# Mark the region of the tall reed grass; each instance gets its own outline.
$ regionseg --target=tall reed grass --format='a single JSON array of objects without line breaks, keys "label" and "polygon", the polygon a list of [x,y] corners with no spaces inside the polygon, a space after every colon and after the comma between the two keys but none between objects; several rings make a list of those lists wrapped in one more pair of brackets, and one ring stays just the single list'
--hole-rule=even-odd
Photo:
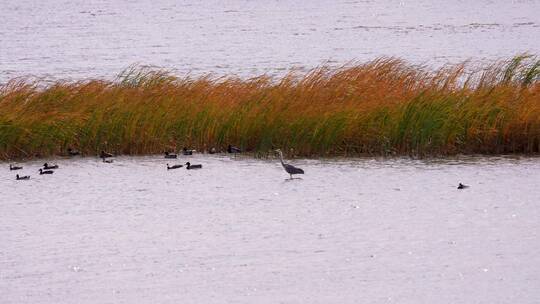
[{"label": "tall reed grass", "polygon": [[470,62],[436,69],[413,65],[396,58],[381,58],[365,63],[350,64],[339,68],[321,67],[302,74],[292,72],[280,78],[261,76],[249,79],[230,77],[177,77],[166,71],[131,68],[125,71],[115,80],[57,81],[51,84],[18,77],[0,86],[0,158],[5,159],[61,155],[69,146],[91,155],[106,150],[121,154],[147,154],[187,147],[203,150],[213,147],[224,148],[230,143],[249,151],[266,151],[274,147],[305,156],[350,155],[434,155],[464,153],[536,153],[540,152],[540,60],[535,56],[523,55],[504,61],[498,61],[475,71]]}]

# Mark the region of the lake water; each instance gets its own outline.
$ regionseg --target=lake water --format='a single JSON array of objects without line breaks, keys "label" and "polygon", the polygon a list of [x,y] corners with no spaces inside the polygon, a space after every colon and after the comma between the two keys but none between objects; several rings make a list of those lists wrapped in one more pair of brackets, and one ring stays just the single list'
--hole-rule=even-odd
[{"label": "lake water", "polygon": [[[197,155],[188,160],[205,165],[201,171],[165,170],[167,161],[157,156],[119,158],[109,165],[92,158],[50,160],[62,166],[51,176],[39,176],[36,171],[45,160],[26,162],[21,173],[33,175],[29,181],[15,181],[15,171],[0,170],[0,303],[431,303],[540,303],[540,213],[540,159],[521,157],[465,157],[423,161],[403,159],[292,160],[307,172],[301,179],[290,180],[277,161]],[[395,56],[432,66],[464,61],[487,62],[525,52],[540,54],[540,1],[390,1],[219,1],[47,0],[0,1],[0,83],[25,74],[52,79],[112,78],[132,63],[163,67],[179,73],[251,76],[263,73],[279,76],[292,68],[304,70],[323,64],[341,65],[354,60],[365,61],[381,56]],[[470,189],[456,190],[458,182],[470,185]]]},{"label": "lake water", "polygon": [[481,62],[510,57],[521,52],[540,54],[540,0],[416,1],[407,0],[283,1],[258,1],[236,0],[227,1],[121,0],[110,1],[100,0],[77,1],[55,0],[40,0],[0,1],[0,82],[19,76],[32,74],[39,77],[64,78],[113,77],[129,65],[136,63],[165,67],[179,73],[231,75],[251,76],[263,73],[282,74],[291,68],[306,69],[325,63],[339,65],[355,60],[363,61],[382,56],[398,56],[415,63],[425,63],[436,66],[449,62],[454,63],[469,59]]},{"label": "lake water", "polygon": [[[474,303],[540,303],[540,297],[540,213],[540,159],[523,157],[466,157],[432,160],[392,159],[290,160],[306,172],[302,179],[286,180],[288,176],[277,160],[258,160],[240,157],[196,155],[176,161],[163,159],[159,156],[121,157],[109,165],[94,158],[46,160],[61,166],[52,176],[38,175],[36,171],[45,160],[25,162],[20,173],[32,175],[29,181],[16,181],[6,162],[1,164],[0,179],[0,303]],[[187,160],[204,165],[202,171],[166,170],[166,163],[182,163]],[[459,182],[471,185],[465,190],[455,189]]]}]

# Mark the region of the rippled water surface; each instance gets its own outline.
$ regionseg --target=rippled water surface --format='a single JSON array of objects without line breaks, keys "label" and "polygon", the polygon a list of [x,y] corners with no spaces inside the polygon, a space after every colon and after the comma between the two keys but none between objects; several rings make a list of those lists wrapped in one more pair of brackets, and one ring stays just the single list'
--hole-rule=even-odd
[{"label": "rippled water surface", "polygon": [[[276,160],[257,160],[224,156],[194,156],[188,159],[193,163],[202,163],[204,168],[198,171],[166,170],[165,163],[179,163],[156,156],[118,158],[113,164],[105,164],[93,158],[48,160],[61,166],[52,176],[38,176],[36,171],[45,160],[22,163],[21,174],[31,174],[30,181],[16,181],[4,162],[0,174],[0,303],[491,303],[540,303],[540,246],[539,235],[540,160],[536,158],[466,158],[424,161],[404,159],[298,160],[290,161],[307,172],[302,178],[291,181]],[[468,190],[456,190],[458,181],[470,185]]]},{"label": "rippled water surface", "polygon": [[540,0],[507,1],[503,0],[449,1],[370,0],[322,1],[255,1],[237,0],[225,1],[121,0],[109,1],[99,0],[77,1],[53,0],[43,1],[19,0],[15,1],[0,1],[0,81],[23,75],[31,74],[53,78],[83,78],[99,76],[112,77],[131,64],[140,63],[170,68],[179,72],[251,75],[262,73],[279,74],[293,67],[311,68],[325,62],[338,65],[354,60],[365,61],[382,55],[402,57],[416,63],[440,64],[471,59],[475,61],[491,60],[502,57],[507,58],[521,52],[540,53]]}]

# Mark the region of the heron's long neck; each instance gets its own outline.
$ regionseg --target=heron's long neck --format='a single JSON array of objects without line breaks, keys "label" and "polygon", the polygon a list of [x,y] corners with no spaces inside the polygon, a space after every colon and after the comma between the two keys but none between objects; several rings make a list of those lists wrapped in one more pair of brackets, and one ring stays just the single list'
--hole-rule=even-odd
[{"label": "heron's long neck", "polygon": [[281,151],[279,153],[281,163],[284,167],[283,156],[283,155]]}]

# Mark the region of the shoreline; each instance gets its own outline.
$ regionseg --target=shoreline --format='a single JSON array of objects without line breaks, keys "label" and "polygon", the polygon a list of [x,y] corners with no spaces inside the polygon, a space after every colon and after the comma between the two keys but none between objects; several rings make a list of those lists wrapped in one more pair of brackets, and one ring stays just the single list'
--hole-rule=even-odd
[{"label": "shoreline", "polygon": [[[314,161],[345,161],[366,160],[387,161],[396,160],[419,161],[463,161],[487,159],[512,159],[516,160],[525,159],[540,159],[540,153],[530,154],[463,154],[441,155],[426,155],[422,156],[408,155],[338,155],[316,156],[305,156],[288,154],[287,159]],[[191,156],[185,156],[179,155],[178,159],[169,159],[163,158],[163,154],[148,154],[114,155],[113,159],[146,158],[155,158],[156,160],[163,159],[163,161],[175,161],[180,162],[194,158],[204,158],[208,157],[217,159],[226,158],[234,160],[259,160],[263,161],[268,160],[280,160],[277,156],[272,153],[268,153],[264,155],[258,155],[255,153],[245,153],[234,155],[226,153],[217,153],[213,154],[207,153],[195,153]],[[46,157],[0,159],[0,163],[7,165],[11,163],[42,162],[40,161],[94,160],[100,162],[101,158],[97,155],[90,155],[70,156],[62,155],[50,155]]]}]

